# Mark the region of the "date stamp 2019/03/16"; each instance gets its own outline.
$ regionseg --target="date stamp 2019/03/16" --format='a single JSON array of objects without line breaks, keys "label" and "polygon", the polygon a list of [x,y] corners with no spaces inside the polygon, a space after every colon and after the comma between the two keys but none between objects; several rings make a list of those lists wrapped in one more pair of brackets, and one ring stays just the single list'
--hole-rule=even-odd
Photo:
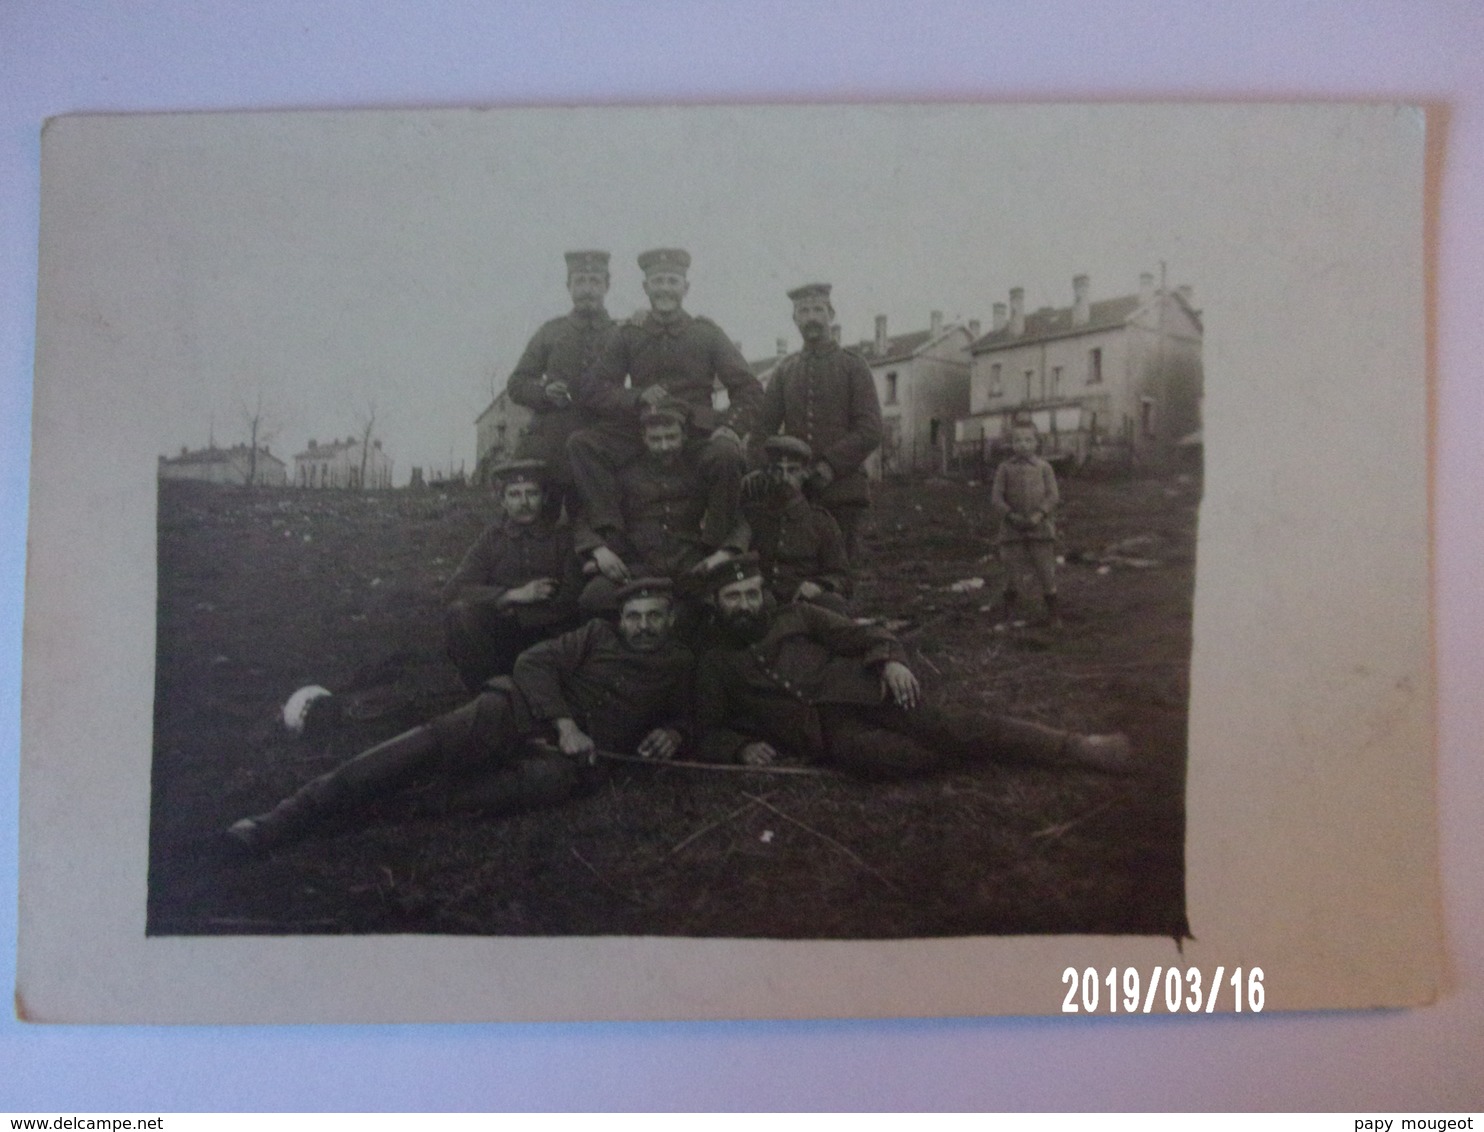
[{"label": "date stamp 2019/03/16", "polygon": [[1262,967],[1234,968],[1228,977],[1226,967],[1218,966],[1208,982],[1200,969],[1156,966],[1146,981],[1136,967],[1108,968],[1103,974],[1091,966],[1082,970],[1069,966],[1062,971],[1061,982],[1068,987],[1061,1007],[1062,1013],[1151,1013],[1159,1008],[1168,1013],[1214,1013],[1230,986],[1226,1002],[1234,1012],[1261,1013],[1265,1002],[1264,973]]}]

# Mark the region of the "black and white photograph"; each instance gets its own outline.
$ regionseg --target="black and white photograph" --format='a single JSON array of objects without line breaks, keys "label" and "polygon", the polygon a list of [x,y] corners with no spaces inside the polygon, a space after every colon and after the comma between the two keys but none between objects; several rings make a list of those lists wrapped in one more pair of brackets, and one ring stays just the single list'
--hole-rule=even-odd
[{"label": "black and white photograph", "polygon": [[[913,943],[1104,937],[1172,953],[1221,941],[1242,903],[1201,903],[1229,843],[1209,814],[1277,847],[1297,840],[1307,869],[1340,867],[1305,795],[1253,812],[1286,748],[1269,730],[1307,734],[1338,701],[1368,704],[1303,755],[1322,761],[1359,729],[1381,762],[1426,730],[1424,514],[1366,533],[1356,571],[1394,570],[1409,588],[1343,643],[1312,644],[1305,618],[1327,606],[1284,571],[1309,553],[1307,518],[1366,454],[1342,449],[1297,483],[1326,438],[1400,405],[1405,457],[1385,490],[1426,499],[1419,288],[1421,115],[1408,106],[880,106],[189,115],[53,121],[45,158],[40,356],[106,390],[148,466],[148,538],[130,537],[152,604],[131,653],[150,665],[146,757],[128,762],[147,801],[142,922],[148,941],[362,936]],[[1403,295],[1401,331],[1354,345],[1385,378],[1346,403],[1328,383],[1350,358],[1315,355]],[[1373,912],[1426,899],[1426,849],[1405,869],[1362,859],[1356,900]],[[1428,751],[1416,750],[1386,819],[1429,838]],[[1287,675],[1320,646],[1355,661],[1321,706]],[[1280,871],[1243,894],[1276,913],[1287,885],[1312,913],[1314,894]],[[1322,981],[1286,989],[1291,1003],[1348,1004]],[[1335,503],[1342,552],[1369,500]],[[1395,929],[1427,949],[1436,929],[1425,913]],[[833,1010],[902,1011],[838,991]],[[1395,220],[1368,240],[1333,241],[1384,214]],[[1421,962],[1388,995],[1429,980]],[[1386,960],[1360,966],[1386,984]]]}]

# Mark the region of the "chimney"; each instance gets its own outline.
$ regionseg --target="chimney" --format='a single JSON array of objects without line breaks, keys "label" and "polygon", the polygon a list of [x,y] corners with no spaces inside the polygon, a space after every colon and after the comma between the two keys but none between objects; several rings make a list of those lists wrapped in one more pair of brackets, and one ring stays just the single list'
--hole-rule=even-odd
[{"label": "chimney", "polygon": [[1072,322],[1074,326],[1086,325],[1090,321],[1089,278],[1085,273],[1073,277],[1073,284],[1074,302],[1072,316]]},{"label": "chimney", "polygon": [[981,335],[981,322],[977,319],[971,319],[968,323],[968,329],[972,340],[977,340]]},{"label": "chimney", "polygon": [[783,357],[787,355],[788,351],[788,343],[786,339],[781,337],[776,339],[776,353],[778,357]]},{"label": "chimney", "polygon": [[877,354],[885,355],[887,348],[887,316],[882,314],[875,317],[875,330],[874,347]]},{"label": "chimney", "polygon": [[1025,330],[1024,294],[1023,288],[1018,287],[1010,289],[1009,296],[1010,313],[1009,318],[1009,332],[1012,337],[1019,337],[1023,335]]},{"label": "chimney", "polygon": [[1152,273],[1145,272],[1139,275],[1139,300],[1141,304],[1146,304],[1152,301],[1154,297],[1154,277]]},{"label": "chimney", "polygon": [[841,342],[842,332],[840,323],[836,323],[831,326],[831,337],[833,342],[838,345]]},{"label": "chimney", "polygon": [[943,312],[940,310],[933,310],[930,314],[930,337],[935,338],[942,332],[943,322]]},{"label": "chimney", "polygon": [[992,307],[992,321],[991,325],[992,331],[997,333],[1005,329],[1008,320],[1006,303],[994,303]]},{"label": "chimney", "polygon": [[181,457],[185,457],[188,453],[188,447],[183,445],[181,448],[180,453]]},{"label": "chimney", "polygon": [[1193,287],[1188,284],[1182,284],[1175,288],[1176,294],[1190,307],[1194,308],[1194,296]]}]

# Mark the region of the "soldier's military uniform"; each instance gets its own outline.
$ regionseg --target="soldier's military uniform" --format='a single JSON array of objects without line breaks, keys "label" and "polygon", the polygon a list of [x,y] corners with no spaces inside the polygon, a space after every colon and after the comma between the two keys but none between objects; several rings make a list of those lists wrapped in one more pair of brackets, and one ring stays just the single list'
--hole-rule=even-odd
[{"label": "soldier's military uniform", "polygon": [[[575,433],[567,444],[573,475],[594,528],[617,527],[621,517],[615,473],[643,453],[637,426],[641,392],[657,384],[688,408],[687,437],[698,451],[700,468],[708,484],[708,540],[718,546],[736,522],[738,508],[737,485],[745,469],[745,456],[737,445],[710,435],[723,426],[743,438],[754,426],[762,396],[761,385],[731,341],[713,321],[678,310],[665,316],[651,310],[617,327],[597,363],[585,373],[577,387],[576,402],[599,420],[593,428]],[[658,249],[640,256],[640,266],[646,270],[669,266],[684,272],[690,257],[679,249]],[[718,413],[712,405],[713,383],[719,381],[731,402],[726,410]]]},{"label": "soldier's military uniform", "polygon": [[[587,520],[578,524],[575,541],[579,558],[604,545],[622,558],[632,574],[681,578],[714,550],[725,548],[740,553],[747,549],[749,540],[748,524],[740,517],[717,545],[710,545],[703,535],[703,521],[709,504],[699,452],[688,446],[673,464],[666,464],[645,455],[622,468],[616,475],[620,508],[620,525],[599,533]],[[589,613],[609,608],[616,586],[600,575],[587,584],[580,602]]]},{"label": "soldier's military uniform", "polygon": [[[859,355],[827,338],[783,359],[764,393],[757,423],[758,434],[765,437],[778,432],[804,440],[835,475],[832,481],[816,493],[816,501],[828,510],[841,528],[851,560],[858,561],[861,529],[869,504],[869,488],[863,462],[880,446],[882,438],[881,409],[868,363]],[[829,293],[828,285],[818,284],[788,292],[792,300],[809,293]]]},{"label": "soldier's military uniform", "polygon": [[[573,400],[580,377],[598,361],[615,330],[615,322],[602,307],[592,311],[577,309],[544,323],[531,339],[506,384],[511,401],[532,411],[533,417],[515,452],[517,458],[535,458],[546,462],[558,491],[553,500],[559,508],[564,498],[570,511],[577,503],[565,444],[572,434],[594,424],[593,418]],[[575,271],[608,272],[607,252],[569,252],[566,256],[569,275]],[[547,386],[561,382],[568,388],[566,397],[555,400],[547,396]]]},{"label": "soldier's military uniform", "polygon": [[[487,777],[462,799],[490,810],[514,810],[564,801],[590,777],[575,760],[556,753],[532,753],[530,739],[552,736],[555,719],[571,718],[604,750],[631,751],[655,728],[669,728],[686,737],[690,731],[690,690],[694,659],[690,651],[669,638],[649,653],[631,648],[611,623],[595,621],[522,653],[511,676],[492,680],[484,692],[464,706],[368,750],[302,787],[272,810],[234,824],[228,835],[241,847],[260,851],[293,836],[315,821],[396,790],[421,774],[439,771],[466,777],[478,771]],[[646,579],[626,587],[625,595],[648,596],[654,580]]]},{"label": "soldier's military uniform", "polygon": [[[1127,740],[1106,744],[1036,724],[980,712],[952,711],[924,704],[905,709],[883,701],[882,670],[891,661],[906,664],[903,646],[884,628],[860,625],[809,602],[769,608],[766,634],[756,641],[723,638],[700,658],[696,691],[700,757],[713,761],[738,761],[745,746],[761,740],[782,753],[830,764],[867,777],[898,777],[929,772],[963,762],[993,759],[1126,770]],[[711,591],[758,574],[755,564],[739,558],[708,573]]]},{"label": "soldier's military uniform", "polygon": [[[571,527],[545,515],[526,525],[503,517],[488,527],[466,553],[457,570],[444,587],[447,651],[469,690],[477,689],[493,676],[509,673],[521,652],[540,641],[577,625],[581,619],[577,605],[583,585]],[[499,607],[499,598],[510,590],[542,577],[558,582],[556,592],[544,602]],[[479,597],[470,594],[471,587],[479,591]]]},{"label": "soldier's military uniform", "polygon": [[750,530],[750,547],[757,552],[767,589],[780,604],[792,601],[802,582],[814,582],[825,591],[812,601],[840,613],[846,613],[852,589],[851,569],[842,534],[832,515],[785,485],[773,485],[768,491],[749,500],[744,495],[743,512]]}]

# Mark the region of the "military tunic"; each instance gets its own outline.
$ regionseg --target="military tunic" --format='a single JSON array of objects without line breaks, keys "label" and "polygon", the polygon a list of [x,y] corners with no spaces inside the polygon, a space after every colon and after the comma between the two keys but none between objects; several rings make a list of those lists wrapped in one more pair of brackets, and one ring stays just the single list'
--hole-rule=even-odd
[{"label": "military tunic", "polygon": [[924,703],[908,710],[883,701],[882,672],[888,661],[904,662],[903,646],[885,629],[860,625],[809,603],[796,603],[777,611],[764,638],[753,644],[726,643],[705,653],[698,668],[696,699],[700,756],[715,762],[737,761],[747,745],[761,740],[782,752],[813,760],[826,760],[856,775],[887,778],[931,772],[964,761],[1004,758],[1046,763],[1060,760],[1069,734],[1036,724],[980,712],[947,710]]},{"label": "military tunic", "polygon": [[751,531],[751,548],[757,551],[767,588],[781,604],[791,601],[803,581],[813,582],[842,600],[849,597],[852,589],[850,567],[843,537],[837,524],[825,509],[813,506],[800,495],[790,489],[786,498],[775,495],[754,505],[744,505],[744,513]]},{"label": "military tunic", "polygon": [[[578,403],[605,419],[631,424],[636,420],[641,391],[661,384],[671,396],[690,407],[692,428],[707,433],[718,427],[729,427],[741,437],[753,429],[762,397],[762,387],[736,347],[715,322],[680,311],[664,319],[652,310],[618,327],[599,359],[582,377],[577,395]],[[715,412],[712,402],[713,386],[718,381],[727,392],[730,403],[724,414]],[[632,387],[623,386],[627,376]]]},{"label": "military tunic", "polygon": [[[688,437],[699,450],[699,466],[706,482],[706,541],[719,546],[739,519],[739,483],[747,464],[740,445],[710,435],[715,428],[728,427],[741,438],[753,427],[762,393],[761,386],[735,347],[715,323],[680,311],[663,318],[651,310],[618,328],[598,362],[580,381],[577,402],[600,418],[598,426],[575,433],[568,442],[568,455],[582,503],[596,529],[617,528],[621,522],[616,473],[644,453],[637,422],[641,391],[657,385],[689,408]],[[730,397],[729,409],[719,415],[712,405],[713,383],[719,381]]]},{"label": "military tunic", "polygon": [[840,508],[864,508],[869,502],[868,483],[863,463],[882,443],[881,410],[869,367],[861,356],[830,341],[786,357],[766,389],[758,421],[758,434],[765,437],[780,432],[806,441],[817,459],[828,463],[836,478],[820,493],[819,500],[838,520]]},{"label": "military tunic", "polygon": [[506,384],[510,400],[532,411],[533,419],[515,454],[518,458],[534,458],[546,461],[558,485],[564,489],[573,483],[565,444],[571,434],[594,423],[588,413],[570,400],[563,406],[545,397],[546,386],[554,382],[566,383],[570,398],[575,398],[580,377],[598,360],[614,333],[615,324],[606,311],[600,309],[591,313],[574,311],[544,323],[530,341]]},{"label": "military tunic", "polygon": [[[492,676],[509,672],[518,655],[536,642],[572,626],[580,620],[577,604],[582,584],[570,527],[543,517],[530,524],[520,524],[503,517],[482,532],[444,588],[448,652],[468,687],[477,688]],[[498,599],[510,590],[540,578],[551,578],[559,583],[556,592],[546,601],[497,608]]]}]

